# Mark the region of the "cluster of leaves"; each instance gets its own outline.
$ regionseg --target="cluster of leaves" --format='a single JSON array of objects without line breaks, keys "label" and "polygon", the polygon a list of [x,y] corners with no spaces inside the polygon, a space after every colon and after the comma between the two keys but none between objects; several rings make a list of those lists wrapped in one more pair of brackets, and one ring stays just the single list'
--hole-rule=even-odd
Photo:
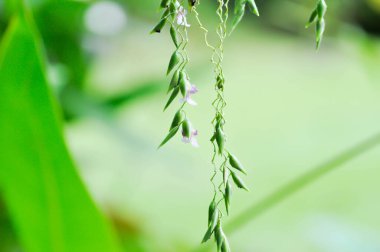
[{"label": "cluster of leaves", "polygon": [[[207,40],[207,30],[198,19],[200,26],[206,33],[206,43],[213,50],[212,61],[214,65],[215,79],[215,83],[214,87],[217,95],[212,104],[215,110],[215,115],[212,121],[214,131],[210,140],[214,148],[212,159],[212,163],[214,170],[210,180],[214,188],[214,195],[209,207],[209,216],[208,227],[202,242],[207,242],[210,238],[213,233],[217,247],[217,251],[225,252],[230,251],[229,242],[223,231],[222,224],[223,212],[220,204],[224,201],[226,215],[229,214],[232,192],[232,184],[234,184],[239,188],[249,190],[237,172],[246,173],[242,165],[237,158],[226,149],[226,135],[224,131],[224,126],[226,122],[224,115],[224,109],[227,104],[224,97],[225,78],[222,65],[224,55],[224,42],[227,36],[227,24],[229,15],[228,10],[229,1],[218,0],[219,4],[217,11],[217,15],[219,18],[219,24],[216,31],[219,41],[218,46],[211,46]],[[258,15],[258,11],[254,0],[235,1],[235,17],[233,23],[232,31],[241,20],[244,14],[245,9],[247,5],[251,8],[252,12]],[[218,187],[216,184],[216,180],[218,173],[221,178]]]},{"label": "cluster of leaves", "polygon": [[[215,78],[215,90],[217,95],[212,104],[215,110],[215,116],[212,122],[214,130],[213,134],[210,140],[214,148],[212,159],[214,170],[210,180],[214,189],[214,194],[208,210],[208,225],[207,230],[202,240],[202,243],[208,241],[213,234],[214,236],[218,252],[229,252],[230,248],[228,240],[223,230],[222,225],[223,212],[220,205],[223,201],[225,206],[225,212],[228,216],[230,208],[232,188],[232,184],[235,184],[237,188],[249,190],[238,173],[247,174],[239,160],[225,148],[226,139],[226,135],[224,131],[224,126],[226,122],[224,116],[224,109],[227,103],[224,98],[224,92],[225,78],[222,67],[224,48],[223,49],[224,42],[227,36],[227,24],[229,16],[229,0],[218,0],[219,5],[216,12],[219,19],[219,23],[216,30],[219,41],[218,45],[212,46],[208,41],[208,30],[203,26],[196,9],[200,1],[192,0],[188,0],[188,8],[195,13],[199,26],[205,33],[206,44],[213,52],[211,59],[214,66]],[[188,83],[188,77],[184,70],[184,68],[188,62],[187,54],[183,57],[187,43],[187,34],[180,44],[177,41],[178,27],[182,25],[185,31],[188,26],[183,8],[181,4],[184,1],[170,0],[162,0],[161,5],[165,10],[161,19],[153,31],[159,33],[168,21],[171,25],[170,32],[173,41],[176,46],[176,50],[171,57],[167,73],[168,74],[176,68],[169,86],[168,92],[172,92],[165,108],[166,109],[181,91],[184,101],[185,101],[175,115],[170,128],[169,133],[160,146],[160,147],[169,141],[178,131],[181,126],[183,138],[189,141],[197,134],[192,128],[183,110],[183,106],[191,93],[191,84]],[[247,8],[254,14],[259,16],[259,12],[254,0],[236,0],[234,8],[234,17],[232,23],[231,33],[235,29],[242,19]],[[324,17],[327,7],[324,0],[319,0],[316,8],[311,16],[307,26],[315,22],[317,27],[317,48],[319,47],[324,31]],[[216,185],[217,174],[221,175],[220,184]],[[182,64],[180,60],[181,56],[183,59]]]},{"label": "cluster of leaves", "polygon": [[[182,97],[180,100],[182,104],[179,109],[175,114],[170,127],[168,134],[158,147],[160,147],[167,143],[170,139],[176,135],[180,128],[182,128],[183,141],[191,143],[195,146],[198,146],[195,138],[197,131],[193,129],[190,121],[187,117],[184,108],[185,104],[196,105],[196,103],[190,97],[197,92],[197,88],[190,83],[190,79],[185,69],[189,59],[186,49],[188,42],[187,28],[189,27],[186,18],[187,11],[183,8],[182,1],[172,0],[162,0],[160,6],[164,11],[159,22],[152,31],[152,33],[160,33],[167,23],[170,25],[170,33],[172,41],[175,46],[175,50],[170,58],[167,71],[167,75],[173,72],[168,89],[168,93],[171,93],[167,102],[164,108],[165,111],[177,97],[180,93]],[[188,2],[189,7],[193,6],[193,1]]]}]

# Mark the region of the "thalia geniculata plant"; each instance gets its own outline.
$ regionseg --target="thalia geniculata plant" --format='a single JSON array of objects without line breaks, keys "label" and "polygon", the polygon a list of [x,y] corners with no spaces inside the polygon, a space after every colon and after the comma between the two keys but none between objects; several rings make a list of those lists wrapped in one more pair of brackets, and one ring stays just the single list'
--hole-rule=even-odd
[{"label": "thalia geniculata plant", "polygon": [[[197,22],[204,34],[206,44],[212,51],[211,61],[214,67],[215,79],[214,87],[217,97],[211,102],[216,114],[212,120],[213,133],[210,140],[213,146],[213,150],[211,162],[213,167],[212,175],[210,180],[213,188],[213,197],[209,205],[207,229],[201,243],[208,241],[213,235],[219,252],[231,252],[228,240],[223,230],[222,224],[223,216],[229,213],[233,183],[238,188],[248,190],[240,175],[246,175],[246,171],[236,156],[229,151],[226,146],[227,138],[224,130],[225,120],[224,110],[226,103],[224,96],[225,78],[223,71],[224,42],[227,36],[235,29],[242,19],[247,9],[252,13],[259,17],[259,12],[254,0],[235,0],[233,13],[232,28],[228,30],[230,0],[217,0],[217,8],[216,12],[219,22],[215,32],[219,39],[217,45],[211,45],[208,40],[208,30],[203,24],[197,11],[200,0],[175,0],[161,0],[160,8],[164,11],[160,20],[151,33],[160,33],[168,25],[171,38],[175,48],[170,58],[167,71],[167,75],[171,74],[168,90],[169,97],[164,108],[168,108],[177,97],[181,95],[179,108],[173,118],[167,135],[158,147],[161,147],[181,131],[182,141],[186,143],[190,143],[195,147],[199,147],[196,138],[198,131],[194,129],[185,111],[185,105],[195,106],[196,102],[191,97],[199,90],[190,81],[190,77],[186,71],[186,67],[189,62],[189,57],[186,49],[189,41],[188,36],[188,29],[191,27],[187,20],[187,12],[194,13]],[[306,28],[316,22],[316,45],[319,49],[325,28],[325,22],[324,18],[327,8],[325,0],[319,0],[306,25]],[[220,183],[216,182],[218,176]]]}]

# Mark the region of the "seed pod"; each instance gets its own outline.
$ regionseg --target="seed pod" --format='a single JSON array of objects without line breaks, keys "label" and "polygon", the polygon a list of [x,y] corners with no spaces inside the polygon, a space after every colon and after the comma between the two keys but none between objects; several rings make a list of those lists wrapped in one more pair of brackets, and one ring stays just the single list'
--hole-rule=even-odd
[{"label": "seed pod", "polygon": [[183,71],[181,71],[179,77],[179,86],[182,96],[185,97],[186,93],[186,87],[187,77],[185,72]]},{"label": "seed pod", "polygon": [[219,210],[217,209],[216,208],[213,214],[212,219],[209,225],[205,235],[204,236],[202,240],[202,244],[203,243],[210,239],[211,236],[218,222],[219,218]]},{"label": "seed pod", "polygon": [[305,28],[308,28],[311,24],[315,22],[317,15],[317,10],[315,9],[310,16],[308,21],[306,25],[305,24]]},{"label": "seed pod", "polygon": [[166,23],[166,17],[165,19],[161,19],[159,23],[155,26],[151,32],[151,34],[156,33],[160,33],[161,31],[164,27]]},{"label": "seed pod", "polygon": [[208,213],[208,224],[209,226],[212,219],[213,213],[215,212],[216,208],[215,195],[209,206]]},{"label": "seed pod", "polygon": [[172,55],[170,60],[169,63],[167,72],[167,76],[170,73],[179,62],[180,61],[180,57],[178,51],[176,50]]},{"label": "seed pod", "polygon": [[178,39],[176,30],[175,30],[174,26],[171,26],[170,29],[170,34],[173,42],[177,49],[179,46]]},{"label": "seed pod", "polygon": [[169,133],[162,142],[159,146],[158,148],[162,147],[165,144],[173,137],[175,136],[179,129],[179,126],[178,126],[174,128],[169,131]]},{"label": "seed pod", "polygon": [[179,92],[179,87],[178,87],[174,88],[174,89],[165,106],[164,109],[165,110],[167,109],[174,99],[175,99]]},{"label": "seed pod", "polygon": [[237,187],[243,189],[247,191],[249,191],[242,179],[237,175],[235,173],[231,172],[232,177],[234,182]]},{"label": "seed pod", "polygon": [[248,6],[252,13],[256,15],[257,16],[259,16],[259,12],[255,2],[255,0],[247,0],[247,2],[246,2]]},{"label": "seed pod", "polygon": [[327,10],[327,6],[324,0],[320,0],[318,3],[317,7],[316,11],[317,9],[318,18],[321,19],[323,18]]},{"label": "seed pod", "polygon": [[165,8],[168,7],[170,0],[162,0],[160,6],[161,8]]},{"label": "seed pod", "polygon": [[188,119],[185,119],[182,124],[182,135],[185,137],[190,138],[191,133],[191,129],[190,122]]},{"label": "seed pod", "polygon": [[219,154],[222,155],[224,149],[225,137],[224,133],[220,126],[218,125],[217,124],[215,135],[216,141],[218,146]]},{"label": "seed pod", "polygon": [[168,91],[166,92],[169,92],[176,87],[177,87],[179,79],[179,75],[180,71],[178,70],[176,71],[175,71],[172,77],[171,81],[169,85]]},{"label": "seed pod", "polygon": [[224,198],[225,204],[227,215],[229,214],[230,201],[231,197],[232,187],[231,189],[231,184],[228,180],[227,182],[227,186],[226,184]]},{"label": "seed pod", "polygon": [[229,152],[229,157],[228,155],[230,165],[234,168],[238,170],[244,174],[247,174],[243,166],[236,157],[237,156],[235,156],[230,153]]},{"label": "seed pod", "polygon": [[171,125],[170,130],[178,126],[182,123],[183,119],[183,112],[184,111],[181,110],[177,111],[174,117]]}]

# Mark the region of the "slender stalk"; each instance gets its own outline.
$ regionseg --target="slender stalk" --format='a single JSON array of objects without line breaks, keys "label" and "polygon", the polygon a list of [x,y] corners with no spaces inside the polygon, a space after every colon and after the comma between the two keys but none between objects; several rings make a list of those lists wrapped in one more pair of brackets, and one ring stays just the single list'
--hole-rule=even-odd
[{"label": "slender stalk", "polygon": [[226,231],[232,232],[245,225],[260,215],[295,193],[326,175],[330,172],[338,168],[375,147],[380,144],[380,133],[379,133],[371,137],[345,151],[302,175],[285,185],[281,187],[273,193],[258,203],[253,205],[236,217],[226,225]]},{"label": "slender stalk", "polygon": [[[274,192],[259,202],[254,204],[236,217],[225,226],[226,232],[232,233],[269,210],[299,191],[320,179],[324,176],[372,149],[380,145],[380,132],[379,132],[358,144],[346,150],[320,165],[314,168],[278,189]],[[208,251],[209,247],[200,247],[193,251]]]}]

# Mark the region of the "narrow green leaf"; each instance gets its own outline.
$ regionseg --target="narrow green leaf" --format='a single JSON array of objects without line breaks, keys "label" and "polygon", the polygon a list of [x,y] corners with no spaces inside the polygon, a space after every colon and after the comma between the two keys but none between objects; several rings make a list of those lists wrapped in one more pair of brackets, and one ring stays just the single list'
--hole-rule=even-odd
[{"label": "narrow green leaf", "polygon": [[172,102],[177,96],[179,93],[179,87],[176,87],[173,91],[166,104],[164,108],[164,110],[166,110]]},{"label": "narrow green leaf", "polygon": [[203,243],[209,240],[218,222],[219,218],[219,210],[216,208],[213,214],[212,219],[209,225],[205,235],[204,236],[202,240],[202,244]]},{"label": "narrow green leaf", "polygon": [[179,81],[180,71],[178,70],[176,71],[175,71],[170,82],[169,87],[167,92],[169,93],[172,90],[177,86]]},{"label": "narrow green leaf", "polygon": [[226,210],[227,214],[229,214],[229,212],[230,202],[232,189],[231,184],[228,180],[227,182],[227,186],[226,184],[224,198]]},{"label": "narrow green leaf", "polygon": [[179,85],[182,96],[185,97],[187,90],[186,92],[186,87],[187,77],[185,72],[183,71],[181,71],[179,76],[179,80],[178,85]]},{"label": "narrow green leaf", "polygon": [[237,158],[233,154],[229,153],[229,157],[228,155],[230,165],[234,168],[238,170],[244,174],[247,174],[243,166]]},{"label": "narrow green leaf", "polygon": [[224,232],[223,232],[220,220],[219,220],[215,230],[214,232],[215,240],[217,244],[217,251],[220,252],[221,250],[222,245],[225,237]]},{"label": "narrow green leaf", "polygon": [[61,119],[57,112],[57,106],[46,79],[44,60],[37,31],[29,14],[22,13],[13,19],[9,28],[1,44],[0,55],[0,92],[3,96],[0,100],[0,123],[1,127],[0,136],[0,188],[11,218],[18,233],[24,251],[33,252],[51,251],[70,252],[97,251],[120,251],[111,228],[93,202],[84,186],[72,161],[67,150],[62,134]]},{"label": "narrow green leaf", "polygon": [[176,30],[175,30],[174,26],[171,26],[170,29],[170,34],[173,42],[177,49],[179,46],[179,44]]},{"label": "narrow green leaf", "polygon": [[232,22],[232,26],[230,34],[233,32],[241,21],[244,15],[244,9],[241,10],[236,14],[235,15]]},{"label": "narrow green leaf", "polygon": [[171,138],[175,136],[179,129],[179,126],[178,126],[174,128],[169,131],[169,133],[161,143],[158,148],[159,148],[166,144]]},{"label": "narrow green leaf", "polygon": [[215,134],[216,140],[218,147],[218,152],[221,156],[222,154],[224,149],[225,137],[224,133],[220,126],[217,126]]},{"label": "narrow green leaf", "polygon": [[150,33],[152,34],[155,33],[160,33],[161,31],[164,27],[166,23],[166,19],[161,19],[159,22],[153,29]]},{"label": "narrow green leaf", "polygon": [[175,115],[172,122],[170,129],[171,130],[176,127],[181,125],[180,124],[183,122],[184,117],[183,112],[182,110],[178,110]]},{"label": "narrow green leaf", "polygon": [[172,55],[169,62],[167,73],[168,76],[169,74],[175,67],[179,62],[180,60],[180,56],[177,50],[172,54]]},{"label": "narrow green leaf", "polygon": [[160,6],[161,8],[165,8],[169,6],[170,0],[162,0],[160,4]]},{"label": "narrow green leaf", "polygon": [[327,10],[327,6],[324,0],[320,0],[318,4],[316,9],[318,16],[319,19],[322,19],[325,15]]},{"label": "narrow green leaf", "polygon": [[251,12],[257,16],[259,16],[260,15],[256,4],[255,1],[256,0],[247,0],[247,2],[246,2]]},{"label": "narrow green leaf", "polygon": [[231,251],[230,248],[228,240],[225,238],[222,243],[221,250],[221,252],[229,252]]},{"label": "narrow green leaf", "polygon": [[231,173],[232,177],[234,182],[237,187],[243,189],[247,191],[249,191],[247,187],[243,181],[239,176],[232,172]]},{"label": "narrow green leaf", "polygon": [[213,215],[216,209],[215,195],[209,206],[208,211],[208,224],[209,226],[212,220]]},{"label": "narrow green leaf", "polygon": [[325,23],[323,19],[319,21],[318,20],[316,27],[316,49],[319,49],[320,45],[322,41],[323,36],[325,29]]},{"label": "narrow green leaf", "polygon": [[316,21],[317,15],[317,10],[315,9],[311,14],[308,21],[305,26],[305,28],[307,28]]}]

